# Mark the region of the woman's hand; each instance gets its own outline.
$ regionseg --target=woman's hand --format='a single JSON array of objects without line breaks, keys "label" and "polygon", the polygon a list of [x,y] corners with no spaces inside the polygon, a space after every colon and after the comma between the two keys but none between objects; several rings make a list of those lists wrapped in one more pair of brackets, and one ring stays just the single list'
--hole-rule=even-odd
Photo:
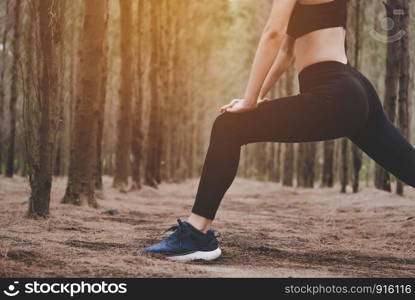
[{"label": "woman's hand", "polygon": [[252,104],[247,101],[244,99],[234,99],[228,104],[221,107],[220,110],[221,113],[229,112],[234,113],[241,113],[253,110],[257,107],[257,104],[255,103]]},{"label": "woman's hand", "polygon": [[259,104],[270,101],[270,99],[268,98],[263,98],[259,100],[257,104]]}]

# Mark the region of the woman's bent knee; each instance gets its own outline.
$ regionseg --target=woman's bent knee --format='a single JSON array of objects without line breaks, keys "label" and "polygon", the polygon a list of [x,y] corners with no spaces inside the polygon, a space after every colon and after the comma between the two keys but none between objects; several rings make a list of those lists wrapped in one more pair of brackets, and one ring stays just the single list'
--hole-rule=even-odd
[{"label": "woman's bent knee", "polygon": [[238,119],[236,114],[225,112],[227,113],[220,114],[215,120],[212,127],[211,136],[211,140],[217,140],[221,142],[225,142],[226,141],[230,142],[234,142],[238,141],[240,135],[238,125]]}]

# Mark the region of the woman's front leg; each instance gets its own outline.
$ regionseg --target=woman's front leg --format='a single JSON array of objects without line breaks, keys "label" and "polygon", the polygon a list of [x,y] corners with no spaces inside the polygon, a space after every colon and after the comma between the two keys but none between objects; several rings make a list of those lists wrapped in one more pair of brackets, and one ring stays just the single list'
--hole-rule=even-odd
[{"label": "woman's front leg", "polygon": [[354,125],[349,116],[344,116],[342,107],[338,108],[335,103],[328,103],[324,98],[308,94],[301,94],[294,96],[277,99],[262,103],[254,110],[238,113],[227,112],[218,116],[212,128],[210,143],[203,167],[195,202],[192,211],[193,215],[188,219],[192,225],[202,230],[208,230],[214,218],[225,193],[232,183],[236,175],[239,162],[241,146],[247,144],[261,142],[307,142],[324,140],[344,136]]},{"label": "woman's front leg", "polygon": [[217,117],[212,127],[209,146],[204,162],[194,205],[192,209],[192,214],[189,218],[189,223],[195,227],[202,230],[207,231],[211,225],[221,201],[225,193],[232,183],[236,175],[239,163],[241,147],[243,143],[242,134],[238,128],[241,124],[239,115],[228,113],[224,113]]},{"label": "woman's front leg", "polygon": [[213,220],[208,219],[202,216],[198,215],[194,213],[191,213],[188,219],[188,223],[189,223],[194,227],[200,231],[204,233],[207,233],[209,229],[210,230],[212,226]]}]

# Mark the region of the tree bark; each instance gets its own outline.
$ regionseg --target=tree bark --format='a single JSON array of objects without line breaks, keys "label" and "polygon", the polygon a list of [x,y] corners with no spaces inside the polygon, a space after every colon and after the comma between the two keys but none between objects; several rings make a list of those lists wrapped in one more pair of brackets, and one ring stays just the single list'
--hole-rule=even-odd
[{"label": "tree bark", "polygon": [[150,105],[150,113],[149,118],[150,120],[148,134],[147,157],[145,169],[145,184],[154,187],[158,186],[159,179],[160,157],[159,153],[160,133],[161,135],[160,128],[161,124],[160,115],[160,99],[158,90],[159,84],[159,80],[157,72],[159,65],[159,51],[157,51],[159,43],[159,24],[157,15],[158,11],[159,1],[151,1],[151,43],[152,47],[151,58],[151,63],[149,75],[151,100]]},{"label": "tree bark", "polygon": [[8,38],[8,34],[10,29],[9,20],[9,12],[10,0],[5,1],[6,13],[4,19],[4,27],[2,33],[2,41],[3,49],[1,57],[0,80],[0,174],[4,173],[3,172],[3,150],[4,152],[3,144],[5,140],[4,120],[5,92],[5,76],[7,68],[7,56]]},{"label": "tree bark", "polygon": [[133,57],[132,53],[133,39],[132,4],[131,0],[119,0],[121,12],[121,55],[122,59],[121,66],[121,75],[120,106],[118,124],[118,138],[116,156],[116,166],[113,187],[122,187],[128,185],[130,155],[131,145],[131,114],[133,94],[132,86],[133,84],[133,62]]},{"label": "tree bark", "polygon": [[[406,33],[401,39],[400,53],[399,57],[401,62],[400,68],[399,89],[399,99],[398,101],[399,105],[398,109],[399,127],[402,134],[404,136],[409,140],[410,138],[410,119],[411,121],[410,112],[409,94],[410,86],[410,67],[411,63],[410,59],[409,40],[409,17],[411,2],[406,0],[399,0],[399,5],[404,13],[401,17],[400,24],[400,30]],[[398,179],[396,191],[398,195],[403,195],[404,191],[404,183]]]},{"label": "tree bark", "polygon": [[141,189],[142,180],[141,175],[143,159],[143,140],[144,136],[142,128],[143,126],[143,106],[144,102],[143,95],[144,97],[143,88],[143,81],[144,69],[142,57],[142,46],[144,19],[144,0],[138,0],[138,7],[137,28],[138,32],[137,41],[137,83],[136,81],[137,89],[137,95],[134,105],[133,123],[132,130],[133,130],[131,147],[132,157],[132,168],[131,166],[133,184],[132,189]]},{"label": "tree bark", "polygon": [[[53,8],[56,12],[55,18],[51,20],[54,25],[52,36],[60,38],[57,40],[55,39],[53,58],[55,72],[58,74],[56,81],[57,88],[55,101],[58,105],[58,115],[53,116],[57,123],[56,142],[54,147],[53,176],[63,176],[65,171],[64,169],[65,143],[65,132],[62,130],[65,124],[65,112],[63,108],[66,89],[65,91],[64,86],[66,85],[65,68],[65,39],[63,36],[66,22],[65,15],[67,1],[61,1],[52,3]],[[56,33],[60,33],[57,37]]]},{"label": "tree bark", "polygon": [[[354,13],[354,20],[351,25],[350,31],[353,36],[353,42],[349,50],[349,55],[352,59],[353,66],[357,69],[360,69],[360,62],[361,40],[361,34],[363,30],[364,19],[363,21],[365,6],[365,1],[359,0],[354,0],[354,9],[352,10]],[[362,163],[363,156],[362,152],[358,146],[352,143],[351,147],[352,155],[353,169],[352,188],[354,193],[357,193],[359,189],[360,174]]]},{"label": "tree bark", "polygon": [[317,144],[312,142],[313,143],[301,143],[299,146],[299,154],[297,162],[298,162],[297,167],[298,177],[297,175],[298,180],[297,184],[299,187],[312,188],[314,187],[315,175],[315,164],[317,149]]},{"label": "tree bark", "polygon": [[101,93],[100,87],[100,82],[96,80],[97,74],[101,73],[104,53],[104,44],[106,31],[107,5],[107,1],[99,0],[90,0],[84,1],[85,9],[85,16],[81,36],[80,49],[80,91],[76,101],[74,115],[70,163],[67,189],[62,203],[94,207],[98,207],[94,193],[95,184],[97,144],[97,133],[98,125],[97,118]]},{"label": "tree bark", "polygon": [[322,181],[322,186],[325,187],[333,187],[334,183],[334,155],[335,141],[333,140],[328,140],[330,141],[325,141],[323,147],[323,160]]},{"label": "tree bark", "polygon": [[[180,14],[175,14],[172,26],[173,28],[174,43],[172,51],[172,63],[173,81],[170,89],[173,99],[179,99],[180,95],[180,91],[183,73],[182,72],[183,65],[180,60],[180,47],[182,43],[182,40],[180,35],[183,21]],[[171,140],[170,155],[172,159],[171,165],[172,173],[171,175],[178,181],[182,179],[181,176],[182,146],[182,134],[176,134],[176,138]],[[171,134],[181,132],[183,124],[178,121],[180,117],[180,109],[178,105],[170,105],[170,117],[172,124],[178,124],[171,130]],[[184,2],[178,2],[176,9],[181,12],[186,9]]]},{"label": "tree bark", "polygon": [[[400,57],[396,54],[400,52],[400,48],[401,44],[400,41],[392,41],[394,40],[388,42],[387,47],[386,67],[385,90],[384,109],[386,114],[391,122],[395,124],[397,95],[398,91],[400,64]],[[387,17],[394,21],[394,27],[388,32],[390,38],[399,31],[400,15],[394,13],[396,9],[399,9],[396,0],[388,0],[385,6],[387,13]],[[376,188],[391,192],[391,179],[389,173],[377,164],[376,169],[375,184]]]},{"label": "tree bark", "polygon": [[[284,144],[284,151],[283,174],[283,186],[293,186],[294,182],[294,146],[292,143]],[[292,67],[287,70],[285,77],[285,91],[287,95],[292,95],[294,92],[294,71]]]},{"label": "tree bark", "polygon": [[15,170],[15,152],[16,130],[17,105],[18,97],[18,86],[20,54],[20,32],[21,22],[20,18],[21,10],[21,0],[14,0],[14,19],[13,23],[14,31],[12,45],[13,56],[12,65],[11,91],[10,92],[9,115],[10,119],[7,158],[6,171],[5,175],[8,177],[13,177]]},{"label": "tree bark", "polygon": [[[160,167],[158,168],[157,177],[157,182],[159,183],[167,177],[167,166],[166,162],[167,152],[167,146],[166,142],[169,137],[168,132],[169,125],[168,122],[168,117],[167,104],[171,98],[169,87],[169,55],[170,49],[168,43],[170,36],[170,29],[171,25],[169,16],[171,7],[169,0],[159,0],[160,2],[158,15],[160,16],[159,27],[159,51],[160,67],[163,71],[159,73],[159,78],[160,116],[160,132],[158,146]],[[197,118],[197,113],[195,110],[193,117]]]},{"label": "tree bark", "polygon": [[[58,121],[58,112],[60,100],[58,97],[58,59],[56,51],[62,42],[61,17],[63,12],[58,5],[54,5],[54,0],[44,0],[40,1],[36,1],[39,26],[38,32],[39,40],[36,60],[39,65],[39,69],[36,73],[40,76],[39,85],[37,89],[39,93],[39,98],[34,101],[32,97],[33,93],[26,94],[24,104],[25,116],[24,121],[26,136],[26,156],[29,169],[29,180],[31,188],[31,194],[29,201],[28,216],[32,218],[46,218],[49,214],[49,208],[52,178],[53,159],[55,139]],[[31,28],[35,28],[34,19],[30,17],[29,22]],[[30,65],[29,68],[36,68],[36,65]],[[28,53],[29,56],[33,54]]]},{"label": "tree bark", "polygon": [[[281,174],[282,166],[281,162],[282,144],[280,143],[277,144],[279,145],[274,146],[274,151],[276,150],[276,156],[274,161],[275,161],[276,166],[274,167],[275,173],[275,180],[278,184],[281,180]],[[278,148],[276,149],[275,148],[276,146]]]},{"label": "tree bark", "polygon": [[341,139],[341,156],[340,154],[341,160],[340,167],[341,189],[341,193],[346,193],[348,182],[349,184],[349,152],[348,141],[346,138],[342,138],[344,139]]},{"label": "tree bark", "polygon": [[[102,148],[104,128],[104,124],[105,110],[107,90],[108,68],[108,39],[106,34],[104,40],[104,49],[101,66],[100,91],[99,101],[98,116],[97,123],[98,121],[97,136],[97,154],[95,182],[95,187],[98,191],[103,189],[103,157]],[[109,13],[107,10],[106,21],[106,29],[108,25]]]}]

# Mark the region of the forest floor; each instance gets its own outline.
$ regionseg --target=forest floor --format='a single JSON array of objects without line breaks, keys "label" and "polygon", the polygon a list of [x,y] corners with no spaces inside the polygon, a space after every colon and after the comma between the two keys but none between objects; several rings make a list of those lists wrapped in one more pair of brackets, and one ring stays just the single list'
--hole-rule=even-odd
[{"label": "forest floor", "polygon": [[[67,181],[59,177],[54,181],[51,208],[51,217],[47,220],[36,221],[25,218],[29,189],[26,179],[19,177],[12,179],[0,178],[0,277],[415,277],[415,191],[407,186],[405,198],[364,186],[359,194],[339,194],[338,188],[330,189],[317,188],[313,189],[286,188],[274,183],[257,182],[238,178],[226,195],[214,225],[221,233],[222,257],[216,261],[207,263],[200,262],[180,263],[137,255],[136,250],[160,239],[162,231],[175,223],[177,217],[185,218],[192,204],[197,184],[196,179],[180,184],[162,184],[158,190],[146,187],[139,191],[123,193],[111,188],[111,178],[104,178],[105,188],[104,199],[99,200],[100,208],[94,209],[60,204]],[[113,216],[103,212],[114,208],[119,212]]]}]

